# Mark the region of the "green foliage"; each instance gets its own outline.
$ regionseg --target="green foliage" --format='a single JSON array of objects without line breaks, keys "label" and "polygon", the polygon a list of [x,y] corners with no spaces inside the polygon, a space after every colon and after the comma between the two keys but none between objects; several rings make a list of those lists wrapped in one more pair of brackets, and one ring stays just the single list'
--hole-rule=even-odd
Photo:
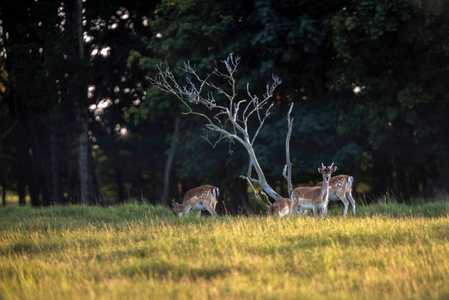
[{"label": "green foliage", "polygon": [[432,101],[432,95],[430,95],[423,90],[422,86],[414,84],[410,84],[407,86],[398,93],[398,97],[397,101],[398,101],[400,105],[407,109],[414,109],[421,104],[426,104]]},{"label": "green foliage", "polygon": [[[448,113],[447,85],[443,79],[447,71],[443,71],[440,65],[442,61],[447,61],[448,54],[443,46],[448,42],[447,36],[448,24],[442,15],[446,13],[448,8],[444,2],[398,1],[385,2],[373,1],[354,1],[329,20],[327,24],[332,35],[332,44],[336,52],[337,61],[330,73],[338,83],[337,88],[342,91],[358,87],[362,90],[354,97],[353,108],[355,119],[347,119],[345,126],[352,126],[353,132],[359,131],[359,146],[373,154],[378,169],[400,169],[403,174],[416,172],[418,164],[430,161],[436,156],[440,156],[439,164],[447,166],[448,161],[438,154],[440,147],[447,149],[447,143],[443,142],[434,135],[435,123],[429,119],[434,118],[443,126],[442,115]],[[398,185],[407,186],[400,175]],[[428,114],[432,111],[433,118]],[[413,186],[405,189],[412,190]]]}]

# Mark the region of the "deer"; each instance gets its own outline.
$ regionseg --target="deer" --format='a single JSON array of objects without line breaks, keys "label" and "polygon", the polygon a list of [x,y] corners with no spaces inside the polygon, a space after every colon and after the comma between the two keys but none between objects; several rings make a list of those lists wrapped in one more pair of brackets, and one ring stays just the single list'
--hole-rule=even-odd
[{"label": "deer", "polygon": [[219,195],[219,190],[217,187],[210,185],[203,185],[189,190],[184,194],[183,200],[181,204],[178,203],[172,198],[173,212],[178,218],[182,218],[182,213],[184,212],[186,218],[191,210],[197,210],[197,217],[200,217],[201,211],[205,209],[211,214],[214,219],[217,215],[215,208],[217,203],[217,199]]},{"label": "deer", "polygon": [[296,188],[291,192],[292,206],[292,210],[296,213],[298,206],[300,210],[299,214],[302,215],[306,209],[312,209],[315,217],[317,217],[318,209],[321,209],[321,218],[326,214],[327,216],[327,207],[329,199],[329,183],[332,174],[337,170],[337,166],[333,167],[334,163],[326,168],[322,162],[322,167],[318,168],[318,172],[323,175],[323,183],[321,187],[300,187]]},{"label": "deer", "polygon": [[276,216],[281,218],[287,216],[291,215],[293,214],[292,205],[292,200],[288,198],[281,198],[277,200],[269,207],[269,209],[268,214],[272,216]]},{"label": "deer", "polygon": [[[352,193],[353,177],[348,175],[338,175],[331,178],[329,182],[329,200],[334,201],[341,200],[345,206],[344,215],[345,216],[347,215],[348,207],[350,202],[352,206],[354,215],[356,214],[355,201],[352,196],[351,191]],[[322,181],[315,186],[320,188],[323,183]],[[325,212],[327,215],[327,206]]]}]

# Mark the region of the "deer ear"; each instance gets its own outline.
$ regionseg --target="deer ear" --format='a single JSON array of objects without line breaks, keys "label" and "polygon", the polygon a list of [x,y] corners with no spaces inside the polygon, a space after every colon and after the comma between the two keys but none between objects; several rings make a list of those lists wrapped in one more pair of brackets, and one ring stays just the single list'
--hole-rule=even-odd
[{"label": "deer ear", "polygon": [[320,168],[318,168],[318,171],[321,175],[322,173],[322,169]]},{"label": "deer ear", "polygon": [[334,173],[337,169],[336,165],[335,167],[332,168],[332,173]]},{"label": "deer ear", "polygon": [[173,198],[172,200],[172,205],[174,206],[178,205],[177,204]]}]

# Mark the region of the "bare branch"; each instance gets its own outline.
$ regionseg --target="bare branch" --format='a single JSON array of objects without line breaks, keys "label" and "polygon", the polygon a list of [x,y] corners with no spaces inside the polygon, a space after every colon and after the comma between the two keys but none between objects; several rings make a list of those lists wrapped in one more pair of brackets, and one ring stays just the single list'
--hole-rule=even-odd
[{"label": "bare branch", "polygon": [[20,121],[15,121],[14,124],[9,127],[9,128],[3,135],[0,139],[0,142],[7,136],[18,123]]},{"label": "bare branch", "polygon": [[270,86],[270,84],[267,84],[266,88],[267,90],[265,94],[264,93],[264,98],[271,98],[274,93],[274,92],[278,85],[280,85],[282,82],[282,80],[277,76],[273,74],[272,76],[273,82]]},{"label": "bare branch", "polygon": [[220,137],[214,142],[211,141],[208,136],[199,136],[208,142],[212,147],[213,148],[215,148],[222,140],[227,138],[227,137],[220,133]]},{"label": "bare branch", "polygon": [[[247,84],[247,92],[252,101],[250,102],[254,107],[248,114],[246,109],[244,113],[246,119],[250,117],[253,113],[257,113],[260,123],[262,120],[260,113],[260,112],[268,101],[269,99],[273,97],[274,91],[275,89],[281,82],[279,78],[273,75],[273,78],[274,82],[271,86],[267,84],[267,93],[263,95],[265,96],[263,100],[259,102],[259,101],[258,97],[254,95],[254,96],[250,94],[249,88],[249,84]],[[249,107],[248,105],[247,110]]]},{"label": "bare branch", "polygon": [[247,173],[247,177],[251,177],[252,166],[252,162],[250,159],[249,161],[248,169]]},{"label": "bare branch", "polygon": [[247,110],[252,106],[250,105],[254,105],[254,102],[257,101],[257,96],[255,96],[251,95],[249,87],[249,81],[247,84],[247,93],[249,97],[251,100],[246,107],[243,113],[242,118],[243,119],[247,119]]},{"label": "bare branch", "polygon": [[286,163],[284,167],[283,174],[284,178],[287,180],[289,197],[291,194],[292,190],[291,171],[290,150],[290,140],[293,126],[293,122],[294,118],[291,118],[291,114],[293,107],[294,103],[291,103],[290,108],[287,115],[288,127],[288,131],[286,139]]},{"label": "bare branch", "polygon": [[257,182],[259,181],[253,178],[250,178],[242,175],[238,176],[242,179],[248,180],[255,183],[259,183]]},{"label": "bare branch", "polygon": [[271,108],[275,105],[274,104],[273,102],[268,108],[265,113],[265,115],[263,119],[261,120],[258,128],[255,133],[251,142],[251,145],[253,145],[262,127],[263,126],[266,119],[270,114],[270,112]]},{"label": "bare branch", "polygon": [[237,140],[238,141],[243,145],[245,146],[246,143],[242,138],[235,134],[232,134],[225,130],[213,124],[208,124],[204,125],[210,130],[221,133],[228,138]]}]

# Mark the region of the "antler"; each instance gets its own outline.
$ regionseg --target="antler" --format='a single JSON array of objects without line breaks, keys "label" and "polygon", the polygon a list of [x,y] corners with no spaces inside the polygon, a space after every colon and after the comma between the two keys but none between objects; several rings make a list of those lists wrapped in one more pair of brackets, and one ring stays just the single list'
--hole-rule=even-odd
[{"label": "antler", "polygon": [[324,164],[322,162],[322,168],[325,168]]},{"label": "antler", "polygon": [[332,162],[332,165],[328,168],[332,168],[334,164],[334,162]]}]

